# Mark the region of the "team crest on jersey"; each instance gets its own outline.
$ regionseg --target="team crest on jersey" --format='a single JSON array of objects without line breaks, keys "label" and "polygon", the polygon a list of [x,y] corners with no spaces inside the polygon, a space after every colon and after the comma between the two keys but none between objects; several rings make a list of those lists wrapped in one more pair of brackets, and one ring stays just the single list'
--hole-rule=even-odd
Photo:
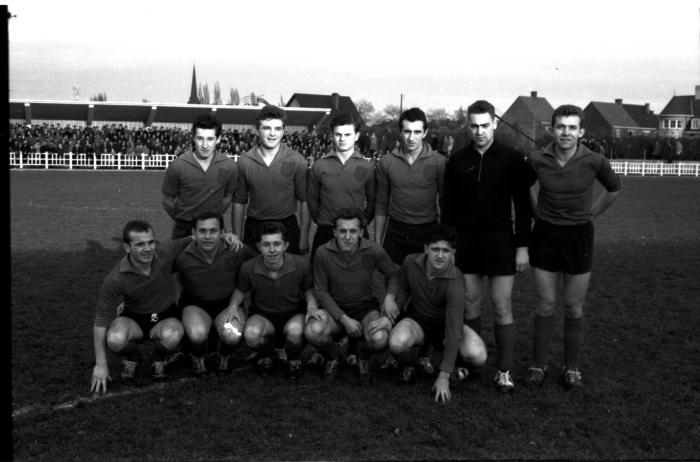
[{"label": "team crest on jersey", "polygon": [[153,323],[157,323],[159,319],[158,317],[158,313],[151,313],[150,321]]}]

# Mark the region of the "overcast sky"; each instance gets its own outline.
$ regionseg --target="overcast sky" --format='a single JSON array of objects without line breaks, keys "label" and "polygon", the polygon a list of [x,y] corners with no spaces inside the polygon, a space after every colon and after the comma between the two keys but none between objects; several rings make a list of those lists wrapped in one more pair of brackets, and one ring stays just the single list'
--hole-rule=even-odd
[{"label": "overcast sky", "polygon": [[571,102],[583,106],[592,101],[613,101],[616,97],[633,104],[650,103],[657,114],[674,94],[692,94],[700,81],[700,0],[651,1],[647,0],[527,1],[505,0],[480,1],[414,0],[290,1],[278,0],[200,1],[196,2],[148,1],[89,2],[24,0],[7,2],[14,17],[9,22],[10,56],[10,99],[73,100],[73,85],[79,88],[82,101],[99,92],[106,93],[109,101],[187,103],[193,63],[200,83],[220,84],[225,103],[231,87],[244,96],[252,91],[273,103],[285,102],[295,93],[339,94],[370,101],[379,111],[388,103],[398,104],[402,93],[404,107],[444,108],[451,112],[478,99],[489,99],[502,114],[517,96],[536,90],[554,106]]}]

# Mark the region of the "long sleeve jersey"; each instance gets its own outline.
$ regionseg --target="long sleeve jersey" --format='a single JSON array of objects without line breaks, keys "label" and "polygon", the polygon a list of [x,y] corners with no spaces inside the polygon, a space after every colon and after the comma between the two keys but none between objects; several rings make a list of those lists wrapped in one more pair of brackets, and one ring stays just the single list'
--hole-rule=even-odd
[{"label": "long sleeve jersey", "polygon": [[449,160],[446,171],[445,184],[445,207],[443,213],[443,223],[456,227],[458,231],[468,233],[478,233],[511,229],[515,220],[515,243],[518,248],[528,246],[532,217],[532,213],[529,196],[529,189],[534,181],[523,156],[513,149],[495,142],[481,155],[471,144],[456,152]]}]

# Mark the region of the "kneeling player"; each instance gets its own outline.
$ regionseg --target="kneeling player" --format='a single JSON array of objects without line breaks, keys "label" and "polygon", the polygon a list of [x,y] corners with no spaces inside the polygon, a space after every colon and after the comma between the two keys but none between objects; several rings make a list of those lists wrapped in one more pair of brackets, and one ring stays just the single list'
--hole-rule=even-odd
[{"label": "kneeling player", "polygon": [[357,353],[360,379],[363,384],[369,384],[371,380],[369,359],[371,354],[380,352],[386,348],[389,330],[373,327],[380,317],[379,304],[372,290],[372,279],[375,268],[383,274],[387,285],[387,292],[383,305],[393,306],[396,311],[395,295],[399,269],[380,246],[372,241],[361,237],[366,225],[363,212],[358,209],[345,209],[334,219],[334,239],[318,247],[313,261],[314,291],[319,302],[324,309],[316,315],[309,317],[305,332],[307,340],[326,356],[327,361],[324,375],[327,380],[332,380],[337,373],[340,352],[336,341],[347,334],[350,341],[349,354]]},{"label": "kneeling player", "polygon": [[107,349],[123,358],[121,377],[124,381],[134,379],[138,363],[141,359],[140,344],[148,338],[154,344],[153,363],[153,379],[165,379],[165,356],[177,350],[184,334],[183,327],[179,319],[180,311],[176,304],[176,290],[171,274],[175,257],[192,239],[184,238],[156,245],[153,229],[146,221],[134,220],[124,226],[122,233],[125,255],[106,277],[100,291],[93,330],[96,361],[91,380],[91,391],[107,392],[107,382],[110,378],[107,360]]},{"label": "kneeling player", "polygon": [[285,252],[289,246],[285,225],[278,222],[263,222],[257,229],[259,255],[243,264],[240,270],[236,289],[231,300],[231,306],[226,310],[237,311],[247,295],[251,295],[251,304],[248,318],[243,331],[246,345],[259,353],[258,369],[261,374],[266,375],[271,371],[273,364],[273,349],[283,346],[288,360],[287,376],[294,381],[302,374],[300,356],[304,346],[304,329],[305,315],[313,314],[318,310],[312,289],[312,278],[309,261],[303,257]]},{"label": "kneeling player", "polygon": [[418,349],[424,345],[430,345],[437,351],[443,351],[439,374],[433,386],[436,401],[444,402],[451,399],[449,381],[458,352],[467,363],[477,367],[483,365],[486,359],[486,350],[483,340],[467,326],[463,325],[465,288],[463,274],[454,266],[455,235],[445,228],[439,228],[426,236],[423,253],[409,255],[404,259],[399,280],[399,288],[407,292],[410,298],[403,313],[387,304],[377,328],[396,323],[391,332],[389,342],[390,351],[404,366],[400,382],[410,383],[413,379],[418,359]]},{"label": "kneeling player", "polygon": [[233,291],[236,275],[243,262],[255,256],[255,252],[245,245],[228,249],[223,240],[223,219],[220,213],[211,210],[195,217],[192,231],[194,240],[176,257],[174,271],[179,273],[183,289],[179,303],[183,307],[182,322],[189,342],[194,374],[200,376],[206,375],[205,353],[213,320],[219,340],[219,358],[218,373],[226,373],[230,371],[230,357],[234,350],[242,344],[242,335],[245,318],[245,312],[241,309],[237,317],[228,324],[223,320],[222,311],[228,307]]}]

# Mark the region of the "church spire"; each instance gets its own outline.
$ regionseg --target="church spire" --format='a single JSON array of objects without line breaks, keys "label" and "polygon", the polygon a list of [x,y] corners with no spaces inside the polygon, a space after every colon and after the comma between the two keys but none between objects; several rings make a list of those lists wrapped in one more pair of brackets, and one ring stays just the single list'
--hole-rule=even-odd
[{"label": "church spire", "polygon": [[191,88],[191,92],[190,97],[188,101],[188,104],[198,104],[200,103],[198,98],[197,91],[196,75],[194,63],[193,65],[192,79]]}]

